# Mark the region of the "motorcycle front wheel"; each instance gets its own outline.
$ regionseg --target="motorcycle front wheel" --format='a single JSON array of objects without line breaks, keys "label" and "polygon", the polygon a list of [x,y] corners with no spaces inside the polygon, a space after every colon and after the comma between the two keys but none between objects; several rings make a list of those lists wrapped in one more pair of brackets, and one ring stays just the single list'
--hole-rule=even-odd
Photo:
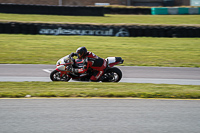
[{"label": "motorcycle front wheel", "polygon": [[104,74],[104,80],[101,82],[119,82],[120,81],[122,77],[122,73],[121,70],[115,67],[108,69]]},{"label": "motorcycle front wheel", "polygon": [[62,75],[62,76],[61,78],[61,73],[59,71],[55,70],[53,71],[52,71],[50,75],[50,79],[53,81],[63,81],[68,82],[71,78],[67,75]]}]

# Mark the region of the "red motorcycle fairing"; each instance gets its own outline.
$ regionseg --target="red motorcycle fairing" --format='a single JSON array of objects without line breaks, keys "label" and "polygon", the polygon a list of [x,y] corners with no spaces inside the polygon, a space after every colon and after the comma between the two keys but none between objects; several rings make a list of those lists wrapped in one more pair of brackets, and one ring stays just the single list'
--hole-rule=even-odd
[{"label": "red motorcycle fairing", "polygon": [[84,59],[75,59],[74,65],[72,65],[76,68],[82,68],[83,67]]},{"label": "red motorcycle fairing", "polygon": [[[83,59],[71,60],[69,63],[69,61],[66,63],[61,59],[56,63],[57,67],[54,71],[51,72],[50,77],[52,81],[66,81],[66,82],[70,80],[70,79],[80,81],[90,81],[91,77],[96,71],[91,68],[88,69],[86,73],[80,74],[73,73],[70,71],[68,71],[68,67],[66,66],[71,66],[74,68],[82,68],[84,63],[84,61]],[[104,61],[108,62],[106,64],[107,67],[104,70],[105,75],[102,75],[101,79],[98,81],[107,82],[118,82],[120,81],[122,77],[122,73],[121,70],[116,67],[113,67],[114,65],[123,63],[124,60],[120,57],[109,57]],[[97,75],[98,77],[98,74]]]},{"label": "red motorcycle fairing", "polygon": [[55,66],[65,65],[66,66],[74,63],[71,62],[70,63],[60,64]]},{"label": "red motorcycle fairing", "polygon": [[[62,77],[63,75],[67,75],[71,78],[74,79],[81,78],[78,76],[74,76],[70,74],[69,75],[70,71],[64,71],[60,70],[57,68],[55,69],[60,72],[60,77]],[[83,63],[84,60],[82,59],[76,59],[75,61],[76,67],[82,67]],[[59,67],[57,66],[64,65],[65,66],[65,70],[66,70],[66,66],[71,65],[69,64],[73,64],[73,62],[68,62],[70,63],[60,64],[55,66]]]},{"label": "red motorcycle fairing", "polygon": [[70,71],[62,71],[57,68],[55,69],[60,72],[60,77],[64,76],[62,75],[66,75],[68,74],[66,73]]},{"label": "red motorcycle fairing", "polygon": [[120,64],[120,62],[117,62],[109,64],[109,67],[113,67],[115,65]]},{"label": "red motorcycle fairing", "polygon": [[[84,75],[83,74],[79,75],[76,75],[76,76],[72,74],[69,74],[70,71],[62,71],[57,68],[55,69],[60,72],[60,77],[64,76],[62,75],[67,75],[71,78],[74,79],[78,79],[82,77],[88,76],[89,75]],[[80,76],[82,75],[83,75],[84,76]]]},{"label": "red motorcycle fairing", "polygon": [[82,59],[76,59],[75,62],[77,64],[83,63],[84,60]]}]

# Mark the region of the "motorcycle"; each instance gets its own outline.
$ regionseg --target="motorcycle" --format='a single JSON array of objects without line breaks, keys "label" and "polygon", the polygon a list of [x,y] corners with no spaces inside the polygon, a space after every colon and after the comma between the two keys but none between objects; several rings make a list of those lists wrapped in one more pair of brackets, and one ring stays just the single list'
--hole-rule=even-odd
[{"label": "motorcycle", "polygon": [[[51,72],[50,77],[51,80],[54,81],[63,81],[68,82],[70,79],[78,81],[90,81],[90,78],[95,70],[89,69],[88,70],[86,73],[82,74],[72,73],[74,72],[69,71],[70,66],[71,67],[76,68],[82,68],[84,63],[84,60],[82,59],[75,59],[69,55],[66,56],[58,60],[56,64],[56,68],[55,70]],[[122,64],[124,60],[120,57],[108,57],[107,59],[106,57],[107,66],[105,70],[104,69],[104,74],[100,77],[98,81],[105,82],[118,82],[120,81],[122,77],[122,73],[120,69],[116,67],[113,65]]]}]

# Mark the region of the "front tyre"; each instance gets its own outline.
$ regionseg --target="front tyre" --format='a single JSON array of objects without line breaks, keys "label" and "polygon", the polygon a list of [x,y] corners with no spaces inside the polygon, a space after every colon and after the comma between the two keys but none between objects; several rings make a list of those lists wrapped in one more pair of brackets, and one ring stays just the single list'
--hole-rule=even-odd
[{"label": "front tyre", "polygon": [[120,69],[115,67],[109,69],[105,72],[104,76],[104,80],[101,82],[119,82],[120,81],[122,77],[122,73]]},{"label": "front tyre", "polygon": [[50,79],[53,81],[63,81],[67,82],[71,79],[68,75],[64,75],[64,73],[61,78],[61,73],[59,71],[55,70],[53,71],[52,71],[50,75]]}]

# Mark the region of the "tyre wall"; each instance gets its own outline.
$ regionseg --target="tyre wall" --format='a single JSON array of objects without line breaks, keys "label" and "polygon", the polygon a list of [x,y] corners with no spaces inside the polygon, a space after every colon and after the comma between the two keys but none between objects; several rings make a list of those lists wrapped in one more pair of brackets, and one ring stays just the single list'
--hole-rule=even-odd
[{"label": "tyre wall", "polygon": [[89,6],[91,7],[83,6],[58,6],[40,5],[31,5],[13,4],[2,4],[1,2],[0,7],[0,12],[3,13],[9,13],[28,14],[38,14],[57,15],[67,15],[92,16],[104,16],[104,14],[151,14],[151,8],[121,8],[103,7],[94,6],[96,7]]},{"label": "tyre wall", "polygon": [[80,24],[56,24],[34,23],[27,23],[11,22],[9,23],[0,23],[0,33],[3,34],[31,34],[33,35],[37,34],[42,35],[77,35],[98,36],[109,36],[130,37],[200,37],[200,27],[190,26],[158,26],[152,25],[154,26],[146,25],[130,25],[126,26],[106,25],[102,25]]},{"label": "tyre wall", "polygon": [[27,5],[9,4],[0,4],[0,12],[3,13],[10,13],[27,14],[38,14],[55,15],[66,15],[83,16],[104,16],[104,11],[103,7],[96,7],[78,6],[57,6],[39,5]]},{"label": "tyre wall", "polygon": [[108,7],[104,7],[104,13],[107,14],[151,14],[151,8],[116,8]]}]

